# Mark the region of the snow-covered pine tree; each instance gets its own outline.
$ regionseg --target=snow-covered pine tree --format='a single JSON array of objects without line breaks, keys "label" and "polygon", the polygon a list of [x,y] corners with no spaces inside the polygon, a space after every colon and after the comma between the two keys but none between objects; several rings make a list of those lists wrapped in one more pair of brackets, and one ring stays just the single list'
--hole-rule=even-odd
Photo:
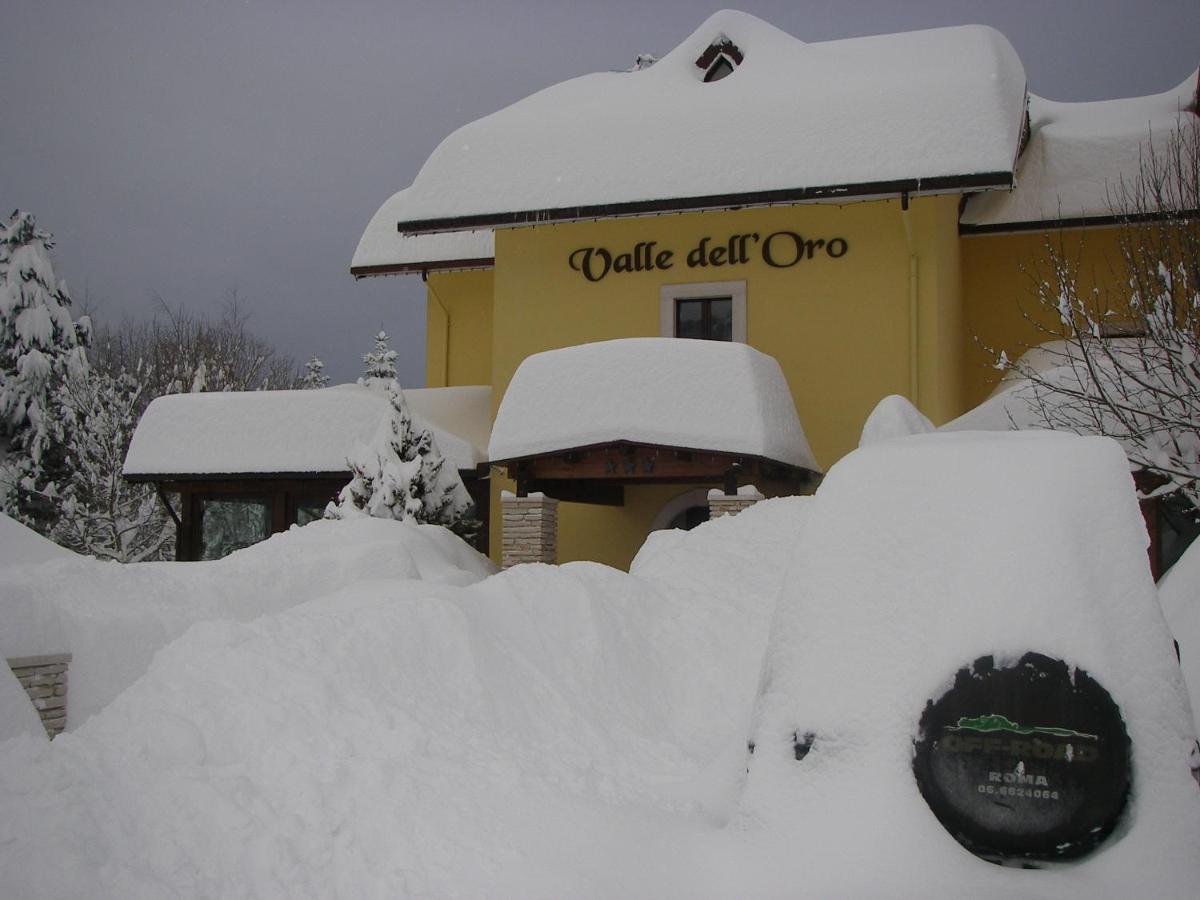
[{"label": "snow-covered pine tree", "polygon": [[71,302],[65,286],[55,276],[48,251],[54,246],[51,235],[37,228],[33,216],[16,210],[0,227],[0,504],[6,512],[46,531],[50,525],[44,498],[53,494],[53,482],[61,473],[61,461],[53,440],[55,411],[52,402],[54,391],[67,375],[85,373],[89,367],[85,351],[91,329],[87,316],[73,322],[70,312]]},{"label": "snow-covered pine tree", "polygon": [[375,350],[363,355],[364,373],[362,383],[369,384],[373,382],[392,382],[396,377],[396,366],[397,352],[388,348],[389,336],[382,328],[375,337]]},{"label": "snow-covered pine tree", "polygon": [[306,370],[301,382],[301,387],[305,389],[320,389],[328,386],[330,381],[324,370],[324,363],[314,354],[306,364]]},{"label": "snow-covered pine tree", "polygon": [[348,462],[354,476],[325,511],[326,518],[344,519],[360,515],[443,525],[469,541],[479,527],[470,497],[456,471],[447,467],[430,430],[414,423],[398,385],[390,381],[386,387],[392,407],[390,426],[374,446],[361,446]]},{"label": "snow-covered pine tree", "polygon": [[62,546],[103,559],[131,562],[171,558],[176,531],[151,485],[130,483],[120,476],[125,455],[138,420],[144,386],[140,372],[111,374],[92,370],[89,374],[69,376],[58,388],[55,396],[67,473],[57,488],[59,515],[50,536]]}]

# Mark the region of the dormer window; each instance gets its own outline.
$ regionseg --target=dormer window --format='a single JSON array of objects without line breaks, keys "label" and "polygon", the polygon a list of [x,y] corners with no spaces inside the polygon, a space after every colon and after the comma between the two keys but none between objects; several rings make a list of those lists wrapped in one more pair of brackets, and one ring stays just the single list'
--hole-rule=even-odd
[{"label": "dormer window", "polygon": [[743,62],[744,56],[738,47],[726,35],[719,35],[696,61],[696,66],[704,72],[703,81],[707,83],[717,81],[733,73],[734,69]]}]

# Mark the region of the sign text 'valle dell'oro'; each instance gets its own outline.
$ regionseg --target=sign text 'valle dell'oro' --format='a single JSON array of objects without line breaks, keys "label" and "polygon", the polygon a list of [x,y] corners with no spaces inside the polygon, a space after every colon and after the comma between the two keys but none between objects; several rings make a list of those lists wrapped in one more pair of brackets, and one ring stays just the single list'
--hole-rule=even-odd
[{"label": "sign text 'valle dell'oro'", "polygon": [[569,253],[568,262],[571,269],[582,274],[587,281],[598,282],[611,273],[649,272],[670,270],[680,261],[689,269],[736,266],[748,263],[757,258],[772,268],[789,268],[820,256],[841,259],[848,252],[848,241],[842,237],[808,239],[793,230],[779,230],[763,236],[758,232],[732,234],[722,243],[706,236],[678,259],[675,249],[661,247],[657,241],[639,241],[632,248],[615,252],[602,246],[581,247]]}]

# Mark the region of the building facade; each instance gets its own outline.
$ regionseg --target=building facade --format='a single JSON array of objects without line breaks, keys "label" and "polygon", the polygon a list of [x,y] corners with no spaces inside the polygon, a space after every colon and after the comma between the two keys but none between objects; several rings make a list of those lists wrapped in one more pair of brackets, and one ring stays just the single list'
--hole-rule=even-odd
[{"label": "building facade", "polygon": [[[1145,148],[1196,118],[1197,75],[1162,96],[1088,104],[1058,104],[1028,95],[1020,60],[1004,38],[987,28],[958,28],[809,45],[748,15],[719,12],[661,61],[560,84],[453,134],[437,149],[412,186],[385,201],[362,237],[351,271],[358,277],[419,272],[427,280],[426,385],[490,385],[494,414],[520,364],[535,353],[624,337],[670,337],[744,342],[778,360],[818,468],[827,468],[857,445],[863,423],[880,399],[898,393],[940,426],[984,401],[999,381],[996,354],[1015,358],[1056,328],[1052,312],[1037,306],[1031,287],[1051,241],[1078,262],[1084,290],[1109,291],[1121,225],[1109,203],[1113,185],[1134,175]],[[696,483],[627,485],[621,506],[563,502],[558,513],[558,561],[586,558],[625,567],[650,530],[674,521],[696,501]],[[505,470],[492,467],[492,553],[498,557],[502,537],[500,492],[516,489]]]}]

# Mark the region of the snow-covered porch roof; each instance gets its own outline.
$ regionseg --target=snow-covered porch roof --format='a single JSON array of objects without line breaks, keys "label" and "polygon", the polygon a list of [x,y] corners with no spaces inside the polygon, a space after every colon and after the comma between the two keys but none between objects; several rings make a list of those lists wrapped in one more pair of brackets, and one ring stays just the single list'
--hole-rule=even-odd
[{"label": "snow-covered porch roof", "polygon": [[[347,459],[357,442],[370,443],[380,429],[389,425],[392,409],[385,392],[356,384],[313,390],[195,393],[171,395],[154,399],[141,418],[127,454],[123,474],[135,481],[197,480],[244,477],[320,477],[350,472]],[[405,400],[414,419],[430,427],[441,453],[459,470],[473,470],[485,459],[490,401],[489,387],[454,387],[404,391]]]},{"label": "snow-covered porch roof", "polygon": [[488,449],[489,462],[505,466],[523,489],[543,490],[561,499],[592,499],[596,502],[618,502],[611,491],[566,497],[563,492],[588,482],[613,487],[634,483],[725,482],[730,475],[744,483],[753,476],[770,481],[800,481],[819,469],[803,432],[787,383],[776,360],[744,344],[667,338],[629,338],[562,348],[529,356],[516,370],[497,412]]}]

